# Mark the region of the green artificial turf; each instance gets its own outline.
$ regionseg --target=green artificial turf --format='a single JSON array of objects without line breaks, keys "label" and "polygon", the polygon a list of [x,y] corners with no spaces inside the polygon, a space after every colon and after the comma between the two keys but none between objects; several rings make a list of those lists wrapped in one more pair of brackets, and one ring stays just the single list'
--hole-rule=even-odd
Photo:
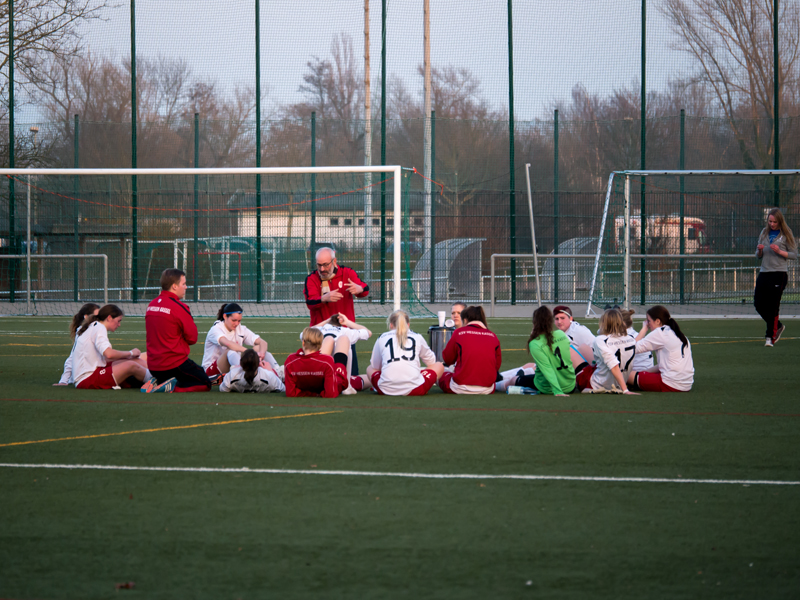
[{"label": "green artificial turf", "polygon": [[[636,598],[649,597],[792,598],[800,591],[797,549],[800,538],[800,487],[757,484],[488,479],[431,479],[349,475],[91,470],[0,467],[0,598],[384,598],[388,597],[463,598]],[[800,343],[789,320],[786,335],[774,348],[763,348],[762,321],[685,321],[682,326],[694,345],[695,387],[689,394],[645,394],[641,396],[449,396],[437,392],[421,398],[386,398],[369,392],[332,399],[220,393],[143,395],[136,391],[85,391],[53,386],[71,346],[66,319],[0,319],[0,463],[273,469],[476,475],[507,474],[631,478],[799,481],[797,392]],[[246,324],[266,338],[279,361],[295,350],[304,319],[246,319]],[[490,324],[502,341],[505,369],[525,364],[528,321],[495,319]],[[130,317],[110,339],[117,349],[144,348],[143,320]],[[363,372],[369,359],[371,344],[361,342],[358,351]],[[373,319],[364,323],[379,334],[385,323]],[[116,590],[116,584],[131,581],[136,588]],[[203,346],[199,343],[191,356],[199,362]],[[424,334],[428,322],[411,325]],[[202,332],[212,321],[198,320]]]}]

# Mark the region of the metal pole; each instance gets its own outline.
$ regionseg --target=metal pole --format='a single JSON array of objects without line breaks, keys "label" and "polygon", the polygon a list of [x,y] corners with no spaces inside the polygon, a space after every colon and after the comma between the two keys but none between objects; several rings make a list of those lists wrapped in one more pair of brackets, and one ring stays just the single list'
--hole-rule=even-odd
[{"label": "metal pole", "polygon": [[[311,259],[315,259],[314,253],[316,252],[316,201],[316,174],[312,173],[311,178]],[[316,111],[311,112],[311,167],[316,166]]]},{"label": "metal pole", "polygon": [[[774,133],[773,137],[774,149],[774,169],[780,169],[779,116],[780,105],[779,56],[779,39],[778,18],[779,0],[773,0],[773,78],[774,112],[773,123]],[[774,178],[774,203],[775,207],[780,207],[780,176],[776,175]]]},{"label": "metal pole", "polygon": [[402,286],[401,281],[401,231],[400,220],[402,216],[401,191],[402,169],[398,166],[394,172],[394,203],[393,216],[394,220],[393,233],[393,272],[394,288],[393,292],[394,302],[394,310],[399,310],[401,306],[401,291]]},{"label": "metal pole", "polygon": [[[194,205],[193,240],[192,280],[193,292],[193,301],[197,303],[199,296],[199,284],[197,274],[198,246],[199,212],[199,175],[194,175]],[[199,169],[199,113],[194,113],[194,167]]]},{"label": "metal pole", "polygon": [[[9,0],[9,23],[8,27],[9,45],[9,129],[9,168],[15,168],[15,120],[14,83],[14,0]],[[15,218],[15,182],[13,178],[9,178],[9,239],[12,254],[16,252]],[[9,270],[9,299],[11,303],[15,303],[16,263],[12,261]]]},{"label": "metal pole", "polygon": [[624,310],[630,310],[630,277],[631,267],[630,244],[630,176],[625,175],[624,200],[624,217],[625,225],[624,244],[625,248],[623,274],[623,278]]},{"label": "metal pole", "polygon": [[[78,176],[73,176],[73,222],[74,230],[73,234],[74,240],[74,250],[75,254],[80,254],[79,221],[78,196],[80,192],[80,181]],[[79,117],[76,113],[74,116],[74,158],[73,165],[75,169],[79,168]],[[79,298],[79,280],[78,261],[76,258],[73,262],[73,299],[76,303]]]},{"label": "metal pole", "polygon": [[[365,166],[372,166],[372,126],[371,103],[371,78],[370,43],[369,0],[364,0],[364,68],[365,78],[364,82],[365,88],[365,131],[364,142]],[[373,197],[372,184],[372,174],[367,172],[364,176],[365,193],[364,198],[364,281],[372,281],[372,201]]]},{"label": "metal pole", "polygon": [[[135,0],[131,0],[130,6],[131,46],[131,101],[132,105],[131,112],[131,165],[132,169],[137,169],[137,113],[136,90],[136,55],[135,14]],[[132,192],[131,201],[132,245],[131,276],[132,302],[138,302],[138,184],[136,175],[131,175],[131,188]]]},{"label": "metal pole", "polygon": [[[647,0],[642,0],[641,19],[641,138],[641,154],[640,161],[642,170],[646,170],[646,10]],[[647,227],[646,206],[645,177],[641,177],[641,182],[640,241],[641,253],[646,254]],[[641,258],[640,267],[640,302],[644,306],[646,291],[646,260]]]},{"label": "metal pole", "polygon": [[[261,168],[261,137],[262,133],[261,126],[261,96],[260,55],[260,0],[255,0],[255,53],[256,111],[256,166]],[[256,288],[256,303],[262,302],[263,284],[262,257],[262,179],[261,174],[256,174]],[[273,257],[276,249],[273,244]]]},{"label": "metal pole", "polygon": [[490,257],[490,317],[494,318],[495,298],[495,256],[493,253]]},{"label": "metal pole", "polygon": [[[381,67],[381,166],[386,166],[386,68],[387,50],[386,46],[387,24],[387,0],[382,0],[382,20]],[[386,275],[386,209],[385,204],[386,186],[384,177],[381,184],[381,239],[380,243],[381,261],[381,282],[380,303],[385,305],[386,295],[385,291]],[[397,172],[395,176],[398,180],[401,174]]]},{"label": "metal pole", "polygon": [[534,263],[537,298],[537,303],[540,308],[542,306],[540,280],[538,266],[538,252],[536,242],[533,210],[532,203],[532,198],[530,178],[530,163],[526,163],[526,178],[528,198],[529,211],[532,246],[532,250],[534,258]]},{"label": "metal pole", "polygon": [[28,174],[27,181],[27,208],[26,231],[26,256],[27,278],[27,313],[28,315],[32,314],[31,309],[31,226],[31,176]]},{"label": "metal pole", "polygon": [[[430,249],[430,273],[431,277],[430,290],[430,303],[436,302],[436,287],[435,283],[436,269],[436,248],[435,223],[436,201],[432,197],[431,208],[430,233],[431,240]],[[431,179],[435,181],[436,176],[435,169],[435,110],[431,110]]]},{"label": "metal pole", "polygon": [[431,246],[431,232],[430,228],[432,220],[431,201],[431,145],[432,141],[430,116],[431,110],[431,68],[430,45],[430,0],[423,0],[423,88],[423,160],[424,211],[424,235],[423,252],[429,251]]},{"label": "metal pole", "polygon": [[[508,48],[509,98],[509,168],[510,172],[509,217],[510,241],[510,254],[516,253],[515,195],[515,159],[514,114],[513,53],[513,11],[512,0],[508,0],[507,4],[508,20]],[[511,291],[511,305],[516,304],[516,261],[512,259],[510,265]]]},{"label": "metal pole", "polygon": [[[596,282],[597,275],[601,258],[601,253],[608,213],[610,203],[610,199],[613,188],[614,172],[612,172],[609,178],[606,195],[605,202],[597,248],[590,289],[586,315],[587,318],[592,311],[591,308],[592,300]],[[612,238],[615,233],[612,228]]]},{"label": "metal pole", "polygon": [[[554,109],[554,191],[553,195],[554,217],[554,247],[553,254],[557,256],[559,249],[559,111]],[[553,296],[554,302],[558,303],[559,281],[559,263],[557,257],[554,261],[553,282]]]},{"label": "metal pole", "polygon": [[[685,252],[685,198],[684,194],[685,190],[685,179],[682,175],[680,178],[680,244],[679,251],[682,256]],[[681,109],[680,116],[680,145],[679,166],[680,170],[685,170],[685,109]],[[684,304],[685,300],[684,294],[685,274],[685,261],[681,257],[679,271],[679,284],[680,304]]]}]

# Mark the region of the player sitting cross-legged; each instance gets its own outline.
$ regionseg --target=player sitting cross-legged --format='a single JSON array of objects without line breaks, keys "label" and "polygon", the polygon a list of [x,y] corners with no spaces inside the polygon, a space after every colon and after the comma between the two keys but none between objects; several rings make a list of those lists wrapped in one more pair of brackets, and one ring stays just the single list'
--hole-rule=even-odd
[{"label": "player sitting cross-legged", "polygon": [[[100,309],[97,315],[93,315],[78,331],[73,349],[73,371],[77,389],[103,389],[139,387],[149,374],[146,362],[142,359],[140,350],[136,348],[129,351],[114,350],[109,342],[108,333],[116,331],[120,327],[124,314],[122,310],[115,305],[106,305]],[[174,386],[176,381],[172,380],[170,385]]]},{"label": "player sitting cross-legged", "polygon": [[[436,357],[422,336],[409,329],[409,316],[405,311],[397,310],[391,314],[387,321],[389,331],[381,335],[374,345],[370,365],[367,369],[373,388],[380,394],[395,396],[419,396],[427,394],[433,385],[444,372],[444,366],[436,361]],[[421,369],[420,359],[426,364],[427,369]]]}]

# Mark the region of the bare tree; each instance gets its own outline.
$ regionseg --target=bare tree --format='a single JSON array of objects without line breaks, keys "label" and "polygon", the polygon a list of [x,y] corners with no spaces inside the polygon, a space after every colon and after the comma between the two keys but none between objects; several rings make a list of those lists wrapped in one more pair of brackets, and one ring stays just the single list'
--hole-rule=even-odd
[{"label": "bare tree", "polygon": [[[773,0],[662,0],[660,8],[680,40],[674,46],[693,57],[699,70],[693,81],[715,98],[720,112],[727,120],[735,136],[744,165],[749,169],[772,167],[773,141]],[[778,27],[780,44],[779,83],[785,109],[798,107],[797,93],[800,76],[797,59],[800,48],[800,5],[795,1],[781,2]]]}]

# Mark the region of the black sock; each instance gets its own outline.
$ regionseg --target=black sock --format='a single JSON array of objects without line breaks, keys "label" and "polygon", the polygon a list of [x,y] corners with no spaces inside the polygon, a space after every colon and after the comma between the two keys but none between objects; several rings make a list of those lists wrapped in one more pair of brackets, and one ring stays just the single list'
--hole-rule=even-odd
[{"label": "black sock", "polygon": [[346,368],[347,364],[347,353],[338,352],[334,354],[333,358],[335,363],[344,365]]}]

